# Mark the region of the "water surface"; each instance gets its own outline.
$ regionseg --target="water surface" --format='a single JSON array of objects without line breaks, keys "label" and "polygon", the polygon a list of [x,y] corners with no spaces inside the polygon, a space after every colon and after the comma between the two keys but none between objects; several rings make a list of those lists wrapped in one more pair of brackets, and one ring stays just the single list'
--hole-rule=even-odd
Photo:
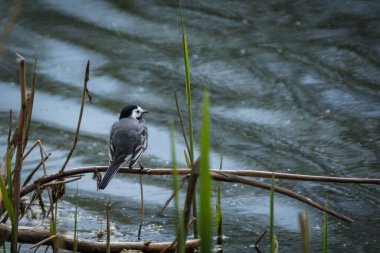
[{"label": "water surface", "polygon": [[[189,47],[195,134],[197,141],[203,89],[208,89],[210,93],[212,164],[217,169],[223,137],[225,154],[224,169],[271,170],[275,160],[276,171],[319,175],[357,177],[380,177],[379,163],[380,137],[380,4],[376,1],[241,1],[194,1],[182,3]],[[81,138],[68,168],[107,164],[107,136],[112,123],[117,119],[120,109],[127,104],[137,104],[151,112],[146,118],[149,126],[149,148],[143,157],[144,165],[151,168],[170,167],[170,145],[167,123],[177,119],[173,92],[178,91],[182,108],[185,113],[184,73],[178,3],[174,1],[62,1],[40,0],[24,2],[0,65],[0,151],[4,153],[8,129],[8,113],[10,109],[17,113],[19,106],[18,65],[15,54],[19,53],[27,59],[29,82],[34,59],[38,58],[38,79],[30,141],[41,139],[51,156],[47,163],[49,172],[56,171],[62,164],[71,146],[78,116],[86,61],[92,61],[89,88],[94,98],[93,104],[86,103],[81,129]],[[280,185],[322,202],[328,194],[329,206],[353,218],[355,222],[351,225],[330,217],[328,246],[332,252],[380,252],[379,186],[276,181]],[[72,230],[76,187],[80,191],[79,214],[80,236],[97,240],[97,231],[104,228],[105,203],[110,195],[114,203],[112,210],[113,240],[135,241],[139,219],[140,197],[137,176],[117,175],[105,191],[97,192],[95,183],[88,174],[79,184],[71,183],[60,207],[60,231]],[[222,205],[224,216],[225,248],[227,252],[253,252],[252,243],[269,224],[269,192],[237,184],[224,184]],[[142,240],[171,241],[174,234],[172,207],[160,216],[155,215],[171,193],[171,177],[146,177],[145,182],[145,223]],[[275,196],[275,229],[281,252],[300,252],[298,213],[306,211],[305,205],[280,195]],[[321,251],[323,213],[309,207],[312,251]],[[185,146],[177,123],[176,147],[181,167],[185,164],[182,154]],[[40,155],[35,151],[23,168],[24,177],[37,163]],[[4,27],[10,3],[0,2],[0,27]],[[261,247],[266,253],[268,239],[264,238]],[[40,221],[28,220],[25,224],[35,224]]]}]

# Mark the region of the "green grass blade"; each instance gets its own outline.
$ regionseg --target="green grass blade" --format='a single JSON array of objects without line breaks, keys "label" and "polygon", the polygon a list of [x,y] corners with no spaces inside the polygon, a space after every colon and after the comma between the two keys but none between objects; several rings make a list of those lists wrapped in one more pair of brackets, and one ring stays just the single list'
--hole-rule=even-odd
[{"label": "green grass blade", "polygon": [[[187,36],[186,38],[185,28],[183,20],[182,6],[182,2],[180,0],[180,8],[181,26],[181,30],[183,50],[184,57],[185,71],[185,81],[187,104],[188,118],[189,140],[190,152],[189,156],[191,161],[194,161],[194,145],[192,115],[191,96],[190,73],[189,60],[188,51]],[[196,195],[194,195],[193,206],[192,211],[193,209],[193,215],[196,219],[197,217],[197,200]],[[194,223],[194,237],[197,238],[198,236],[198,232],[197,223]]]},{"label": "green grass blade", "polygon": [[301,240],[302,252],[304,253],[308,253],[310,252],[309,248],[310,250],[309,244],[310,246],[309,239],[309,234],[308,215],[308,211],[306,207],[305,213],[304,215],[300,213],[299,216],[300,232],[301,236]]},{"label": "green grass blade", "polygon": [[12,197],[11,186],[11,172],[10,174],[11,168],[10,157],[10,153],[9,144],[6,151],[7,174],[8,173],[7,178],[8,176],[8,186],[10,191],[8,192],[3,178],[4,177],[0,176],[0,188],[3,198],[4,207],[5,207],[12,224],[13,225],[16,221],[13,210],[13,205],[11,195]]},{"label": "green grass blade", "polygon": [[[323,233],[323,253],[326,253],[327,251],[327,230],[328,220],[328,216],[326,212],[324,212],[324,216]],[[327,208],[328,206],[328,198],[326,195],[325,207]]]},{"label": "green grass blade", "polygon": [[0,189],[2,194],[3,200],[4,205],[7,211],[8,215],[11,220],[12,224],[13,224],[15,220],[13,210],[13,206],[12,202],[9,197],[4,181],[4,180],[2,176],[0,176]]},{"label": "green grass blade", "polygon": [[185,150],[184,151],[184,155],[186,164],[188,168],[191,168],[191,164],[188,156]]},{"label": "green grass blade", "polygon": [[[177,239],[176,252],[179,253],[184,253],[185,251],[184,229],[183,222],[179,206],[179,191],[175,194],[174,199],[174,209],[177,226],[177,232],[176,230]],[[173,192],[176,192],[179,186],[178,180],[178,176],[177,165],[175,149],[174,132],[174,124],[171,122],[169,125],[170,129],[171,151],[172,162],[173,172]],[[185,153],[185,157],[187,157],[186,152]]]},{"label": "green grass blade", "polygon": [[193,136],[192,116],[191,101],[191,94],[190,73],[189,60],[188,51],[188,47],[187,40],[183,18],[182,7],[181,1],[180,0],[181,21],[181,29],[182,41],[184,58],[185,70],[185,81],[187,105],[188,113],[189,135],[190,154],[189,154],[191,158],[190,160],[194,161],[194,157]]},{"label": "green grass blade", "polygon": [[270,253],[275,253],[275,243],[274,224],[274,195],[275,177],[273,172],[272,176],[272,180],[270,192],[270,235],[269,233],[270,241]]},{"label": "green grass blade", "polygon": [[201,239],[201,252],[206,253],[211,252],[212,236],[212,220],[211,203],[211,199],[212,183],[209,171],[209,151],[210,147],[209,126],[209,112],[208,107],[209,101],[207,92],[204,93],[203,100],[202,121],[200,141],[200,185],[199,189],[200,193],[200,202],[199,223],[199,227]]},{"label": "green grass blade", "polygon": [[[221,184],[222,183],[218,182],[217,189],[216,212],[216,222],[217,240],[217,244],[221,245],[223,241],[223,232],[222,219],[221,200]],[[224,139],[223,139],[221,151],[221,155],[220,162],[219,170],[222,170],[224,150]]]},{"label": "green grass blade", "polygon": [[6,156],[7,172],[8,186],[8,190],[11,201],[13,200],[13,195],[12,180],[11,163],[10,146],[9,144],[7,147]]}]

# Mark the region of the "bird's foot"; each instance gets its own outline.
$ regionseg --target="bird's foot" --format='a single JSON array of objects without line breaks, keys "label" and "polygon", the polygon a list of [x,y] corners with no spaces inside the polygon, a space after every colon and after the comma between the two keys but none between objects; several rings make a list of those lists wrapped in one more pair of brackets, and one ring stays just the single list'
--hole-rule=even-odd
[{"label": "bird's foot", "polygon": [[[140,169],[140,173],[143,169],[144,171],[145,169],[141,162],[139,162]],[[146,174],[148,174],[150,170],[149,168],[147,171],[146,169],[145,175]]]}]

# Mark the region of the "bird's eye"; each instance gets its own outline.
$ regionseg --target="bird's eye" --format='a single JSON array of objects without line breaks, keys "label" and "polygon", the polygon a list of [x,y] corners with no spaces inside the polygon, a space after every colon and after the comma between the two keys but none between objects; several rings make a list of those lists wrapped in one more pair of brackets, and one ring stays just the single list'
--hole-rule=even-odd
[{"label": "bird's eye", "polygon": [[140,110],[137,110],[137,113],[140,113]]}]

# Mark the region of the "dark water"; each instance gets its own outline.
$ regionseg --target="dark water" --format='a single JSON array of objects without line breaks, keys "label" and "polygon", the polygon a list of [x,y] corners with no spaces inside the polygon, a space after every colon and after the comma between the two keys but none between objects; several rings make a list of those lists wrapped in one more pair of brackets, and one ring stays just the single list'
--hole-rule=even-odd
[{"label": "dark water", "polygon": [[[201,98],[205,86],[209,90],[211,103],[212,163],[214,168],[218,167],[219,151],[224,137],[225,168],[271,170],[274,159],[277,171],[320,175],[358,177],[380,177],[380,1],[192,1],[183,3],[185,23],[189,47],[195,134],[198,139]],[[152,113],[146,116],[150,133],[149,148],[143,158],[145,167],[170,167],[170,148],[167,122],[177,120],[173,92],[178,90],[183,110],[185,106],[183,57],[179,23],[180,15],[177,1],[24,1],[0,66],[0,150],[4,154],[8,125],[8,110],[18,111],[19,105],[18,70],[15,52],[27,58],[29,77],[34,59],[38,58],[38,77],[31,140],[41,139],[47,152],[53,153],[47,164],[49,172],[56,171],[62,164],[72,143],[77,120],[86,60],[92,61],[89,87],[95,102],[85,107],[80,141],[68,168],[107,164],[107,135],[121,108],[127,104],[138,104]],[[277,183],[321,202],[328,196],[329,206],[353,218],[355,222],[351,225],[329,217],[329,252],[380,252],[380,190],[378,186],[277,181]],[[96,239],[97,230],[104,229],[105,203],[110,195],[113,201],[112,220],[115,230],[113,240],[135,241],[139,220],[139,190],[137,177],[118,175],[104,192],[96,192],[95,182],[87,175],[80,184],[72,183],[60,207],[60,230],[72,231],[76,186],[80,192],[79,217],[80,237]],[[253,242],[264,229],[268,229],[269,193],[263,190],[232,184],[223,184],[223,201],[225,244],[226,252],[254,252]],[[172,209],[168,209],[162,217],[155,214],[171,193],[171,177],[152,177],[145,177],[145,221],[142,240],[171,241],[174,233]],[[281,252],[300,252],[298,213],[305,211],[306,206],[284,196],[275,195],[275,229]],[[312,252],[321,252],[323,213],[309,207]],[[0,25],[3,30],[11,3],[3,0],[0,4]],[[185,146],[178,129],[176,139],[177,154],[182,165],[184,161],[181,155]],[[35,166],[39,156],[36,150],[23,167],[25,174]],[[268,252],[267,237],[261,243],[262,252]],[[23,221],[30,225],[42,221]]]}]

